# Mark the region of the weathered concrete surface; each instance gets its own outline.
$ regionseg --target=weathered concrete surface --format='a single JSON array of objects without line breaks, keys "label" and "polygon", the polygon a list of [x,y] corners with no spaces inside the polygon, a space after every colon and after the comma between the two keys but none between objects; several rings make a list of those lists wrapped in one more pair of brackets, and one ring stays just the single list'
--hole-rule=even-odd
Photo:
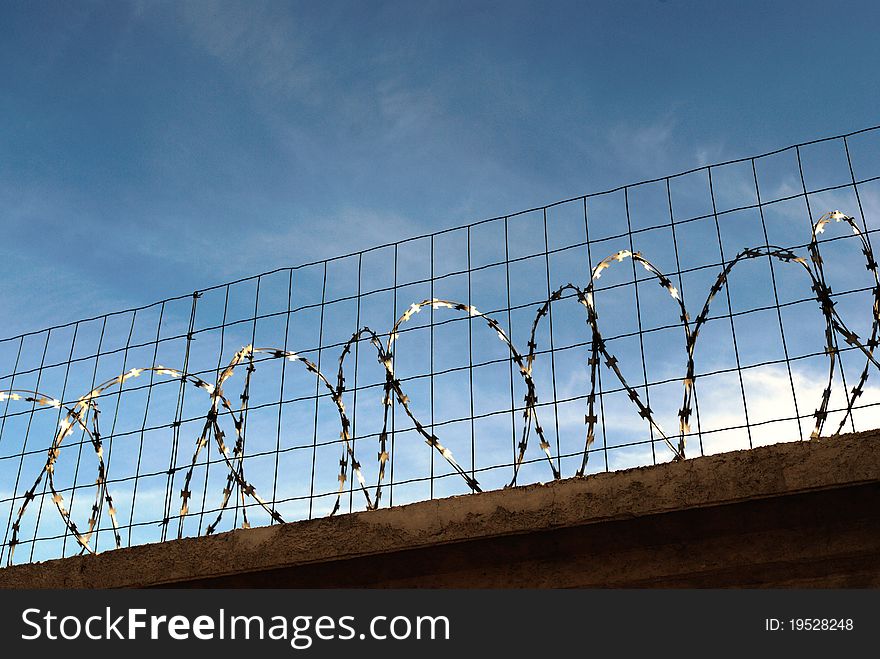
[{"label": "weathered concrete surface", "polygon": [[52,587],[59,588],[157,586],[228,587],[717,587],[742,586],[805,587],[880,587],[880,431],[815,441],[782,444],[644,468],[332,517],[122,549],[105,553],[0,569],[0,587]]}]

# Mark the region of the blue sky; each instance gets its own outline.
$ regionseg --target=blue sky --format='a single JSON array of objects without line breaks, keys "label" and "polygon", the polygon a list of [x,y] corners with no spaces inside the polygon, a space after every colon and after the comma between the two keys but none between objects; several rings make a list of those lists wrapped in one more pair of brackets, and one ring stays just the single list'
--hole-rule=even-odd
[{"label": "blue sky", "polygon": [[[0,336],[8,337],[351,251],[879,123],[880,91],[866,64],[880,61],[875,3],[669,2],[622,3],[5,3],[0,10],[0,220],[5,246],[0,264]],[[736,317],[741,380],[727,318],[707,323],[697,353],[703,436],[692,439],[689,456],[796,438],[804,432],[795,421],[760,424],[796,414],[809,416],[823,387],[821,356],[783,363],[822,350],[821,318],[813,305],[784,307],[786,343],[782,342],[766,263],[754,261],[731,275],[730,303]],[[328,305],[320,337],[318,309],[302,309],[286,328],[287,270],[260,280],[259,322],[209,329],[254,315],[255,281],[207,292],[199,301],[190,371],[215,369],[247,342],[302,351],[345,340],[359,324],[384,332],[409,303],[433,296],[466,301],[468,286],[464,256],[465,233],[454,232],[435,238],[435,287],[414,281],[431,276],[429,242],[417,241],[402,246],[397,308],[389,291]],[[154,358],[159,308],[66,328],[28,338],[17,361],[16,342],[0,342],[0,380],[17,368],[16,387],[35,386],[66,401],[133,366],[182,366],[185,333],[192,299],[167,305]],[[406,383],[417,417],[445,424],[439,436],[467,469],[508,461],[520,417],[503,411],[523,398],[519,380],[508,390],[509,364],[499,361],[474,370],[473,386],[465,369]],[[511,218],[511,303],[525,308],[497,316],[523,352],[527,330],[548,284],[587,283],[587,262],[632,246],[613,238],[586,252],[581,200],[549,210],[550,247],[567,247],[544,262],[541,213]],[[680,327],[647,333],[645,371],[635,331],[674,324],[677,312],[653,282],[639,285],[643,318],[634,313],[631,285],[596,293],[603,332],[610,337],[630,384],[654,382],[652,406],[665,429],[675,428],[684,362]],[[249,435],[251,473],[262,494],[271,488],[275,447],[303,445],[279,458],[284,475],[308,473],[313,440],[338,437],[338,420],[329,406],[315,413],[314,378],[288,364],[279,394],[280,369],[269,365],[253,387]],[[137,493],[140,521],[154,521],[165,497],[169,412],[176,405],[177,385],[157,387],[147,415],[144,390],[127,391],[101,408],[118,436],[114,475],[155,471]],[[534,367],[540,401],[573,399],[542,410],[543,424],[564,454],[563,475],[573,475],[583,446],[586,340],[581,309],[555,309],[556,384],[546,358]],[[0,433],[0,527],[39,469],[58,420],[49,414],[9,417]],[[618,447],[591,461],[591,472],[670,460],[662,445],[624,446],[647,438],[647,428],[623,391],[605,395],[600,444]],[[397,349],[395,370],[405,377],[467,364],[468,321],[428,328],[424,310]],[[590,200],[591,239],[625,232],[627,202],[635,229],[669,221],[665,182]],[[812,219],[837,207],[873,228],[880,226],[880,187],[873,181],[860,186],[863,217],[851,188],[810,195]],[[804,173],[809,190],[850,182],[841,141],[803,149]],[[683,270],[721,262],[714,221],[709,214],[676,233]],[[809,216],[801,198],[765,207],[769,241],[789,246],[809,241]],[[788,153],[758,161],[756,175],[764,202],[801,192],[796,163]],[[713,170],[718,212],[755,203],[754,177],[748,163]],[[836,292],[869,285],[856,242],[835,242],[826,269]],[[726,258],[764,240],[756,208],[719,216]],[[712,213],[705,170],[669,183],[678,220]],[[425,476],[432,454],[409,427],[398,433],[395,480]],[[473,304],[484,310],[505,308],[507,288],[501,266],[473,272]],[[633,244],[666,273],[678,269],[670,229],[664,227],[635,235]],[[503,260],[503,227],[497,221],[472,230],[473,267]],[[880,131],[851,140],[856,179],[880,177]],[[381,426],[380,388],[345,399],[365,436]],[[287,477],[278,486],[288,520],[307,515],[308,479]],[[93,484],[94,466],[75,444],[57,477],[62,486]],[[356,294],[356,259],[328,265],[327,299]],[[870,332],[870,294],[841,296],[838,306],[863,338]],[[176,465],[187,463],[207,400],[193,393],[185,403],[185,439]],[[458,479],[398,487],[395,503],[465,491]],[[694,316],[718,269],[690,271],[679,281]],[[363,256],[366,289],[392,285],[386,249]],[[317,450],[317,492],[334,492],[339,444]],[[322,269],[296,270],[298,304],[320,302]],[[475,360],[504,360],[507,354],[492,333],[473,332]],[[788,272],[775,272],[781,302],[810,297],[809,285]],[[226,478],[223,467],[195,476],[210,509]],[[382,382],[371,351],[359,355],[360,385]],[[26,522],[42,536],[65,530],[54,511]],[[510,478],[507,471],[482,475],[484,487],[500,487]],[[602,277],[610,284],[632,280],[627,264]],[[523,470],[523,481],[549,479],[545,464]],[[154,424],[141,465],[137,429]],[[134,495],[128,480],[115,487],[121,510]],[[880,402],[876,377],[869,379],[863,402]],[[154,525],[136,530],[132,541],[157,540]],[[375,482],[372,439],[364,462],[367,480]],[[848,354],[847,377],[855,378],[864,362]],[[739,395],[747,398],[753,437],[744,434],[745,413]],[[876,427],[880,415],[867,409],[859,425]],[[145,345],[121,355],[128,333]],[[474,414],[498,413],[469,424],[472,386]],[[840,406],[843,383],[835,380],[833,405]],[[323,498],[316,514],[326,513],[333,498]],[[533,435],[528,458],[541,457]],[[34,453],[19,461],[22,442]],[[472,453],[471,433],[482,439]]]},{"label": "blue sky", "polygon": [[[4,336],[197,289],[243,275],[327,256],[515,210],[875,123],[880,92],[864,63],[880,61],[880,47],[872,32],[879,12],[874,3],[669,2],[615,3],[121,3],[5,3],[0,12],[0,155],[0,204],[6,251],[1,273],[17,282],[0,293]],[[41,305],[26,304],[38,293]]]}]

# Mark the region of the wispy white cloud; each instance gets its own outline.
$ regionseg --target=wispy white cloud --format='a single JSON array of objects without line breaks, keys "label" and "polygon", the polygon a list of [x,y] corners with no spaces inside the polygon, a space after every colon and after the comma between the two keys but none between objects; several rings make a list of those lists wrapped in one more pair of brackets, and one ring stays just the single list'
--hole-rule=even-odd
[{"label": "wispy white cloud", "polygon": [[670,114],[656,119],[648,123],[634,124],[618,124],[611,129],[608,135],[608,142],[616,160],[639,172],[658,171],[664,168],[669,158],[669,152],[672,147],[675,127],[677,122],[674,116]]},{"label": "wispy white cloud", "polygon": [[713,144],[702,144],[697,146],[695,150],[696,160],[697,165],[701,166],[705,166],[722,159],[724,151],[724,146],[720,143]]},{"label": "wispy white cloud", "polygon": [[317,89],[314,83],[320,76],[314,61],[309,58],[306,37],[294,20],[272,3],[235,3],[189,2],[178,5],[183,26],[188,30],[194,43],[237,75],[246,86],[255,85],[260,91],[296,97],[300,100],[314,100]]},{"label": "wispy white cloud", "polygon": [[[644,122],[620,122],[612,126],[607,136],[605,149],[613,155],[613,162],[625,166],[626,171],[634,172],[640,177],[652,178],[672,173],[677,169],[681,169],[704,166],[721,160],[725,152],[724,144],[719,140],[695,143],[683,135],[681,120],[682,113],[681,108],[677,108]],[[682,158],[682,154],[689,154],[690,157]]]},{"label": "wispy white cloud", "polygon": [[[702,431],[702,449],[705,455],[749,448],[749,435],[754,446],[809,439],[814,420],[810,416],[819,405],[822,393],[827,384],[827,371],[802,367],[794,364],[790,377],[784,365],[743,370],[741,374],[748,408],[750,429],[746,430],[737,377],[734,373],[729,383],[702,383],[698,377],[699,430],[694,416],[692,432],[688,438],[687,457],[697,457],[700,453],[701,439],[698,431]],[[634,405],[627,400],[605,402],[604,430],[627,438],[628,442],[648,441],[651,437],[648,423],[640,419]],[[545,425],[554,426],[558,419],[560,434],[570,441],[583,441],[585,400],[582,404],[562,406],[555,412],[545,406],[541,412]],[[857,400],[853,417],[856,430],[864,430],[880,427],[880,386],[872,385],[870,378],[862,396]],[[677,411],[681,400],[676,389],[674,399],[657,399],[656,391],[650,403],[656,418],[670,437],[674,438],[677,431]],[[627,466],[652,464],[655,453],[659,461],[668,461],[674,454],[660,443],[653,454],[649,446],[638,449],[627,449]],[[559,397],[584,395],[588,383],[585,375],[560,384]],[[829,410],[842,410],[846,407],[842,383],[837,375],[833,386]],[[823,429],[823,436],[833,433],[845,415],[842,411],[830,413]],[[801,419],[800,432],[796,419],[792,386],[797,403],[797,413],[808,418]],[[619,386],[613,378],[604,380],[606,387]],[[603,428],[597,425],[597,437],[602,437]],[[843,431],[852,430],[849,421]]]},{"label": "wispy white cloud", "polygon": [[274,231],[263,229],[243,235],[240,240],[241,245],[239,255],[247,262],[258,260],[265,268],[302,263],[337,256],[375,245],[411,236],[421,228],[412,220],[392,212],[385,213],[366,209],[346,208],[335,214],[307,219],[281,231]]}]

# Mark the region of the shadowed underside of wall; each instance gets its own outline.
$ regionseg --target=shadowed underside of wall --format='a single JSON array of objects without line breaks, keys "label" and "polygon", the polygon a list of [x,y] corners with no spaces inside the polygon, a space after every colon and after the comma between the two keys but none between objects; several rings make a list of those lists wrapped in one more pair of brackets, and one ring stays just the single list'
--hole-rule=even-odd
[{"label": "shadowed underside of wall", "polygon": [[99,554],[0,569],[1,587],[482,587],[880,587],[880,431],[814,441],[789,443],[649,467],[319,519],[128,548]]}]

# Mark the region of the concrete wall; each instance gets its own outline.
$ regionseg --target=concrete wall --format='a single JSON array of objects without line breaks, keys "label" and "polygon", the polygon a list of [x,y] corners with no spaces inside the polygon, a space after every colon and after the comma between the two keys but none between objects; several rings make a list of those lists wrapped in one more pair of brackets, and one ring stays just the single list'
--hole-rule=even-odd
[{"label": "concrete wall", "polygon": [[130,548],[0,570],[0,587],[439,587],[880,587],[880,431],[815,441],[782,444],[644,468],[313,520]]}]

